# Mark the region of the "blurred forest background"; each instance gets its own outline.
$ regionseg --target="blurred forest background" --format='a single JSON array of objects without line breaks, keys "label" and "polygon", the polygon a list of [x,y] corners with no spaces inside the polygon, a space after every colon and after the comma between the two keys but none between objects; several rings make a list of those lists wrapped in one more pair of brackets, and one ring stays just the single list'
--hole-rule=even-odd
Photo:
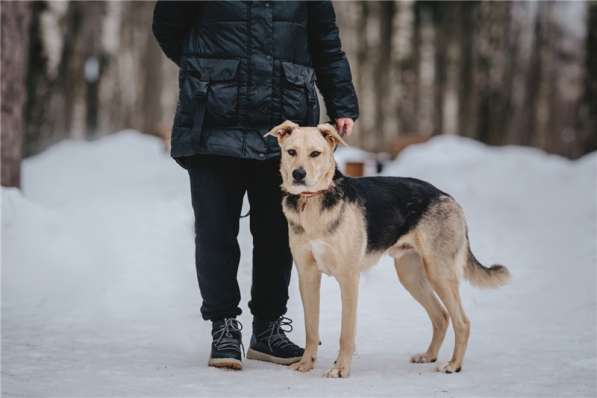
[{"label": "blurred forest background", "polygon": [[[434,134],[458,134],[496,145],[512,144],[533,146],[574,159],[597,148],[597,2],[567,2],[545,1],[495,2],[388,1],[384,2],[334,2],[345,51],[350,60],[361,106],[361,115],[350,143],[369,151],[395,154],[405,143],[421,141]],[[178,86],[176,66],[163,56],[150,31],[154,2],[121,1],[103,2],[53,1],[19,2],[1,1],[2,85],[2,185],[19,186],[19,159],[32,155],[65,138],[89,139],[126,128],[132,128],[151,134],[167,136],[175,109]]]}]

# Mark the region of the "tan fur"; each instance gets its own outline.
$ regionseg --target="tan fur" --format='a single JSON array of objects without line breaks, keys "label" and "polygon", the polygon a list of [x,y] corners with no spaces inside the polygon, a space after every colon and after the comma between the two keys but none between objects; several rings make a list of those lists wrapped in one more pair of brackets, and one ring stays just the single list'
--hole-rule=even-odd
[{"label": "tan fur", "polygon": [[496,288],[504,285],[509,282],[511,277],[508,269],[502,265],[496,264],[488,268],[479,263],[470,250],[469,249],[466,267],[464,270],[464,277],[474,286],[480,288]]},{"label": "tan fur", "polygon": [[[342,319],[339,354],[335,362],[324,375],[328,377],[347,377],[350,372],[355,343],[356,315],[360,272],[376,264],[384,252],[366,253],[367,239],[364,209],[352,203],[344,202],[329,210],[321,211],[321,195],[299,197],[296,210],[284,204],[283,209],[289,223],[290,246],[298,270],[300,291],[304,307],[306,338],[305,353],[299,362],[291,365],[292,369],[304,372],[312,369],[317,355],[321,273],[334,276],[340,285],[342,301]],[[399,280],[428,313],[433,327],[433,337],[426,351],[411,358],[414,363],[434,362],[444,339],[448,323],[451,318],[455,334],[455,346],[451,360],[437,369],[447,373],[460,371],[470,332],[470,323],[462,307],[459,292],[459,282],[464,275],[475,284],[486,286],[502,284],[509,275],[506,268],[484,268],[470,253],[463,210],[452,198],[445,196],[429,208],[415,228],[397,242],[385,252],[395,258],[395,266]],[[326,189],[331,186],[335,167],[333,152],[335,145],[342,142],[332,126],[300,127],[291,122],[286,122],[269,132],[277,138],[282,150],[281,172],[283,179],[283,189],[293,194]],[[306,187],[292,185],[291,172],[300,165],[306,169],[308,178]],[[312,158],[308,154],[315,150],[321,152],[320,156]],[[288,156],[287,149],[296,150],[296,156]]]},{"label": "tan fur", "polygon": [[[333,151],[336,145],[344,142],[340,136],[330,124],[322,124],[315,127],[300,127],[289,120],[272,129],[268,134],[276,137],[282,150],[281,172],[283,179],[283,189],[289,193],[298,194],[305,191],[317,191],[327,188],[331,184],[335,168],[335,161],[333,155]],[[306,186],[297,186],[292,184],[292,171],[301,166],[307,171]],[[288,151],[295,150],[297,156],[290,156]],[[319,152],[320,156],[314,157],[309,156],[314,152]]]}]

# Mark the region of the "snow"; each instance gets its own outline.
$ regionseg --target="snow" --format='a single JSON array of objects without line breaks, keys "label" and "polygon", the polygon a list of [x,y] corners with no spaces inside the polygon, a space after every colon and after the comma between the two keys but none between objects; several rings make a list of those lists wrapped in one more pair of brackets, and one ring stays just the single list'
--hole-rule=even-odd
[{"label": "snow", "polygon": [[[478,290],[462,283],[463,302],[473,327],[462,373],[449,375],[434,372],[436,364],[409,364],[408,356],[426,349],[432,330],[424,311],[399,284],[389,258],[361,277],[357,350],[350,379],[331,380],[320,377],[335,358],[339,336],[340,304],[338,288],[333,278],[324,277],[322,286],[321,335],[323,343],[315,371],[302,375],[280,366],[247,360],[241,373],[206,367],[210,345],[209,324],[201,320],[193,259],[193,221],[186,172],[169,159],[158,139],[127,130],[93,142],[65,141],[24,162],[22,191],[2,189],[2,389],[5,396],[441,396],[596,396],[596,224],[597,152],[573,162],[532,149],[515,147],[491,148],[459,137],[445,136],[407,149],[384,173],[424,178],[452,195],[462,204],[467,215],[473,249],[482,262],[507,264],[514,276],[510,285],[497,290]],[[250,236],[247,219],[242,219],[240,238],[243,254],[239,271],[245,313],[241,316],[248,345],[251,319],[246,304],[250,288]],[[302,313],[296,274],[292,276],[288,316],[294,319],[294,338],[300,343],[304,340]],[[438,360],[448,360],[453,346],[453,335],[450,330]]]}]

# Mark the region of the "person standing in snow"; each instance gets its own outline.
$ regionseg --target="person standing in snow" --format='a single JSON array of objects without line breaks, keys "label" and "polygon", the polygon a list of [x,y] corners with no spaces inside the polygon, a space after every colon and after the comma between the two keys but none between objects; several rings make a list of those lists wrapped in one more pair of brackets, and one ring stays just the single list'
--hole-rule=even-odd
[{"label": "person standing in snow", "polygon": [[316,84],[323,96],[328,114],[342,134],[350,135],[353,123],[358,118],[358,103],[348,62],[342,49],[332,4],[328,1],[298,2],[251,1],[245,2],[180,2],[158,1],[154,11],[153,32],[164,53],[180,67],[179,80],[180,93],[171,138],[171,156],[189,172],[195,223],[196,267],[199,286],[203,300],[201,312],[204,319],[212,321],[212,344],[209,365],[241,369],[241,323],[234,318],[241,314],[237,271],[241,254],[237,240],[243,198],[246,191],[250,205],[250,228],[253,239],[253,261],[250,309],[253,316],[253,330],[248,357],[283,364],[294,363],[302,357],[303,350],[287,338],[286,333],[291,330],[291,320],[285,317],[292,263],[288,240],[287,224],[282,212],[279,166],[280,151],[276,139],[263,136],[274,126],[289,119],[301,125],[316,125],[320,118]]}]

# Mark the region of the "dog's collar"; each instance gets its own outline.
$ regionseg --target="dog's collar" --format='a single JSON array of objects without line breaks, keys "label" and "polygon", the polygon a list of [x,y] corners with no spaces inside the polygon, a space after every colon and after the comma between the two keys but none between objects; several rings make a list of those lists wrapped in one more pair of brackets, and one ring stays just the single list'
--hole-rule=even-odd
[{"label": "dog's collar", "polygon": [[319,195],[323,194],[330,191],[331,189],[331,187],[329,188],[317,191],[312,192],[310,191],[305,191],[300,193],[299,196],[306,198],[308,198]]},{"label": "dog's collar", "polygon": [[[284,196],[290,198],[294,198],[295,208],[300,212],[304,211],[305,208],[309,199],[317,196],[324,195],[329,192],[331,192],[334,188],[334,184],[326,189],[315,191],[305,191],[298,194],[293,194],[286,191],[282,191]],[[298,201],[302,198],[303,200]]]},{"label": "dog's collar", "polygon": [[344,177],[336,167],[334,176],[332,181],[328,187],[324,189],[316,191],[306,191],[296,194],[294,194],[282,189],[282,194],[286,199],[286,204],[300,212],[304,210],[310,198],[323,196],[322,200],[324,205],[327,207],[327,202],[328,194],[332,194],[334,196],[339,193],[339,185]]},{"label": "dog's collar", "polygon": [[287,196],[292,196],[297,197],[308,198],[324,194],[334,189],[334,184],[333,184],[328,187],[328,188],[316,191],[304,191],[300,193],[296,194],[291,193],[287,191],[283,191],[283,194]]}]

